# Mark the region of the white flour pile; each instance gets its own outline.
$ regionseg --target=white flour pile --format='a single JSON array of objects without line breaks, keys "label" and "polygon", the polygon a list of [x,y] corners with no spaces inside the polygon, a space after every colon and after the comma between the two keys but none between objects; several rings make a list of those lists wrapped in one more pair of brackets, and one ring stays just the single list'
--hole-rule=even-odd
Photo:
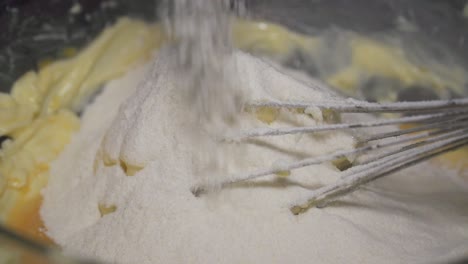
[{"label": "white flour pile", "polygon": [[[288,179],[272,176],[244,185],[239,185],[196,198],[190,190],[202,177],[222,180],[234,173],[269,167],[276,162],[304,158],[352,146],[353,140],[349,135],[334,133],[320,136],[296,135],[263,138],[240,144],[216,142],[193,122],[192,110],[184,99],[183,90],[174,87],[164,54],[159,56],[153,68],[147,66],[135,70],[123,78],[110,83],[105,90],[84,112],[81,130],[52,167],[50,182],[44,192],[44,201],[41,213],[50,237],[68,252],[97,258],[114,263],[389,263],[410,263],[467,254],[468,228],[468,194],[447,179],[447,171],[426,164],[380,180],[324,209],[313,209],[296,217],[288,210],[291,203],[309,194],[310,190],[337,179],[338,169],[326,164],[296,170]],[[329,96],[325,91],[312,90],[260,60],[237,52],[231,62],[240,71],[244,100],[261,99],[317,99]],[[317,122],[306,115],[282,110],[271,126],[311,125]],[[250,113],[242,113],[237,123],[230,124],[232,130],[269,126]],[[219,155],[223,164],[214,168],[210,162],[214,155]],[[210,144],[218,150],[215,154],[204,151],[204,144]]]}]

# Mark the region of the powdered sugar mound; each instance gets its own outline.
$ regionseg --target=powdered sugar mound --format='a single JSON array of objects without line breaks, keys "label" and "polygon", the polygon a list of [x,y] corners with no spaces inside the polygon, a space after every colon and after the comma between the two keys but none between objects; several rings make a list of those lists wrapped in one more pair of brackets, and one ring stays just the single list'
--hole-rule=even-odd
[{"label": "powdered sugar mound", "polygon": [[[464,208],[468,202],[467,193],[442,177],[448,171],[429,168],[427,164],[384,179],[342,199],[337,205],[322,209],[313,209],[299,216],[293,216],[287,207],[291,202],[308,195],[311,190],[335,180],[340,172],[328,163],[295,170],[287,179],[272,175],[244,184],[240,184],[197,198],[189,190],[201,181],[223,181],[235,174],[274,166],[279,163],[318,155],[340,149],[352,148],[353,138],[347,134],[329,133],[322,135],[292,135],[254,139],[246,142],[226,142],[212,136],[209,124],[200,124],[195,118],[182,90],[175,86],[166,63],[169,55],[162,53],[157,59],[146,79],[130,97],[117,109],[124,97],[136,87],[145,69],[140,69],[109,85],[104,92],[84,113],[82,129],[52,167],[50,183],[44,191],[44,202],[41,212],[50,236],[67,251],[118,263],[402,263],[429,260],[439,256],[462,254],[464,249],[456,246],[468,239],[468,216]],[[267,63],[238,51],[229,62],[238,74],[244,102],[252,100],[310,100],[325,99],[333,95],[325,91],[312,89]],[[243,112],[228,124],[229,130],[238,131],[252,128],[312,125],[318,122],[307,114],[283,109],[267,114],[267,120],[273,116],[270,124],[253,112]],[[99,206],[114,209],[103,213]],[[416,173],[426,169],[426,174]]]}]

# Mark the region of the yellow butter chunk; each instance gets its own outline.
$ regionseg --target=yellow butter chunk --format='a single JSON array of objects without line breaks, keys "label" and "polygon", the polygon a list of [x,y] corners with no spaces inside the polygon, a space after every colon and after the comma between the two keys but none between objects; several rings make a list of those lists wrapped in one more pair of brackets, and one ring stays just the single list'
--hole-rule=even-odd
[{"label": "yellow butter chunk", "polygon": [[[61,51],[64,59],[55,62],[48,60],[39,67],[39,72],[30,71],[17,80],[9,94],[0,94],[0,135],[9,135],[11,139],[4,142],[0,154],[0,219],[7,225],[43,241],[48,240],[40,230],[42,223],[39,216],[40,198],[40,191],[47,183],[50,163],[54,161],[70,140],[72,135],[79,127],[79,118],[71,111],[81,107],[93,93],[106,82],[121,76],[133,67],[148,60],[156,49],[160,47],[164,39],[158,25],[148,24],[138,20],[122,18],[113,26],[106,29],[89,45],[78,53],[73,47]],[[136,173],[137,168],[130,167],[130,173]]]},{"label": "yellow butter chunk", "polygon": [[145,167],[142,166],[134,165],[127,162],[121,159],[120,160],[120,166],[127,176],[133,176]]},{"label": "yellow butter chunk", "polygon": [[75,108],[80,107],[85,99],[95,92],[96,89],[105,82],[120,76],[137,63],[149,58],[153,51],[161,45],[163,40],[163,36],[158,26],[145,24],[144,22],[132,20],[124,18],[119,20],[116,25],[106,30],[90,45],[77,56],[64,62],[61,66],[67,70],[57,75],[55,64],[46,67],[40,74],[40,79],[47,80],[40,84],[46,87],[50,87],[47,95],[44,99],[44,103],[41,111],[42,115],[54,112],[62,108]]},{"label": "yellow butter chunk", "polygon": [[32,108],[35,113],[38,109],[39,105],[41,101],[41,94],[37,86],[37,74],[31,71],[22,76],[18,81],[16,81],[11,91],[11,96],[15,99],[17,103],[21,104],[24,107],[28,107]]},{"label": "yellow butter chunk", "polygon": [[306,36],[293,32],[282,26],[259,21],[253,21],[239,20],[234,24],[233,31],[233,36],[236,47],[245,50],[253,51],[265,55],[282,59],[286,58],[292,52],[296,49],[312,52],[317,47],[319,40],[315,38]]},{"label": "yellow butter chunk", "polygon": [[352,94],[355,94],[362,76],[376,76],[385,77],[401,81],[406,86],[421,84],[434,88],[437,92],[441,93],[450,88],[460,92],[464,84],[467,80],[463,69],[455,67],[451,68],[438,65],[431,65],[432,70],[412,63],[410,62],[405,53],[401,48],[392,46],[370,39],[362,37],[355,37],[351,42],[351,64],[345,68],[328,78],[327,82],[336,87],[346,90]]},{"label": "yellow butter chunk", "polygon": [[332,161],[332,163],[335,167],[341,171],[344,171],[352,167],[353,166],[351,162],[348,158],[344,157],[343,157]]},{"label": "yellow butter chunk", "polygon": [[48,169],[49,163],[54,160],[61,151],[70,140],[72,133],[79,128],[79,118],[74,114],[67,111],[61,111],[59,113],[42,118],[37,119],[29,126],[15,133],[14,140],[9,143],[5,144],[0,152],[0,173],[6,176],[8,186],[17,189],[25,188],[31,177]]},{"label": "yellow butter chunk", "polygon": [[255,110],[255,114],[257,118],[258,119],[263,122],[269,124],[270,124],[276,120],[279,114],[279,110],[278,108],[268,107],[260,107]]},{"label": "yellow butter chunk", "polygon": [[275,175],[277,175],[279,177],[285,177],[283,178],[290,176],[291,174],[291,172],[289,171],[278,171],[280,172],[276,172]]},{"label": "yellow butter chunk", "polygon": [[[416,63],[411,61],[403,48],[396,45],[391,45],[384,42],[358,35],[350,35],[349,42],[344,45],[349,46],[351,60],[349,64],[326,77],[326,82],[331,85],[346,92],[351,95],[355,95],[360,85],[362,76],[383,77],[398,80],[407,87],[414,85],[425,85],[435,89],[438,94],[444,96],[451,89],[463,95],[463,86],[468,80],[463,68],[456,66],[448,66],[437,61],[428,61],[429,67],[425,66],[425,62]],[[324,42],[324,38],[319,36],[308,36],[293,32],[282,26],[260,21],[236,20],[233,29],[234,44],[240,49],[253,52],[282,60],[289,57],[295,50],[310,55],[311,59],[320,59],[328,45]]]},{"label": "yellow butter chunk", "polygon": [[[41,67],[38,73],[31,71],[22,76],[13,86],[11,95],[0,94],[0,135],[6,135],[15,129],[28,125],[39,113],[43,116],[64,108],[71,109],[79,107],[105,82],[120,76],[136,64],[146,60],[151,56],[152,52],[162,44],[164,38],[158,25],[150,25],[141,21],[124,18],[118,21],[116,25],[107,29],[92,43],[75,57],[51,63]],[[72,55],[70,50],[67,54]]]},{"label": "yellow butter chunk", "polygon": [[118,208],[114,205],[110,205],[108,206],[103,204],[99,204],[98,207],[98,209],[100,213],[101,217],[106,216],[104,215],[110,214],[116,211],[117,209]]},{"label": "yellow butter chunk", "polygon": [[49,169],[49,165],[60,153],[69,142],[74,131],[79,128],[79,120],[76,115],[68,111],[63,110],[53,115],[35,120],[31,125],[19,131],[15,132],[14,140],[4,143],[0,153],[0,190],[1,194],[0,205],[0,219],[7,219],[7,225],[16,223],[14,222],[19,220],[15,218],[12,219],[8,218],[10,211],[16,207],[17,214],[21,216],[21,211],[17,208],[29,208],[25,205],[40,196],[40,190],[44,187],[47,182]]},{"label": "yellow butter chunk", "polygon": [[0,93],[0,135],[7,135],[16,129],[23,127],[29,124],[33,120],[34,112],[34,107],[32,106],[22,105],[9,95]]},{"label": "yellow butter chunk", "polygon": [[18,129],[27,125],[34,119],[35,114],[39,108],[39,102],[41,97],[36,85],[37,79],[37,75],[33,72],[29,72],[16,82],[12,88],[11,95],[0,93],[0,135],[9,135],[16,129]]}]

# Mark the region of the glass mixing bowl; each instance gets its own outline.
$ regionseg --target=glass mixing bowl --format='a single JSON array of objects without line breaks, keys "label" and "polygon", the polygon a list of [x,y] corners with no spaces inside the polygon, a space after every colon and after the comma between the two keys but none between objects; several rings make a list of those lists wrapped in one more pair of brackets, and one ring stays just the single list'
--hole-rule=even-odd
[{"label": "glass mixing bowl", "polygon": [[[462,14],[468,11],[468,0],[452,0],[448,1],[438,0],[356,0],[352,1],[342,0],[244,0],[249,11],[248,15],[254,18],[278,23],[303,34],[315,34],[329,29],[338,28],[368,35],[396,35],[411,45],[413,39],[423,40],[433,56],[439,58],[441,49],[450,51],[449,56],[468,69],[468,18]],[[64,57],[63,49],[72,47],[78,49],[88,43],[107,25],[111,24],[120,16],[136,17],[151,21],[157,18],[157,1],[151,0],[4,0],[0,2],[0,91],[8,92],[15,80],[27,71],[37,68],[43,60]],[[91,263],[59,257],[56,250],[27,239],[6,228],[0,227],[0,263]],[[313,74],[314,70],[298,56],[285,64]],[[407,24],[418,28],[417,34],[409,28],[402,29]],[[424,96],[416,91],[409,93],[408,97]],[[454,96],[463,96],[467,94],[468,86],[461,93]]]}]

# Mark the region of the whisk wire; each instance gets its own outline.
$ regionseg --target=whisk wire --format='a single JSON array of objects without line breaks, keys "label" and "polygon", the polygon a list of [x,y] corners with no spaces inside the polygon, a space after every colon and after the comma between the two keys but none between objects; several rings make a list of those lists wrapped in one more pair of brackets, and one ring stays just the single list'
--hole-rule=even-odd
[{"label": "whisk wire", "polygon": [[249,107],[264,107],[287,108],[299,108],[318,107],[324,109],[329,109],[340,112],[369,113],[388,112],[386,113],[395,112],[438,111],[443,110],[467,107],[468,105],[468,98],[445,100],[422,101],[416,102],[404,102],[382,103],[375,103],[353,99],[350,98],[344,101],[342,99],[336,100],[330,100],[332,99],[317,101],[312,101],[308,102],[304,101],[258,101],[252,102],[247,105]]},{"label": "whisk wire", "polygon": [[463,116],[450,119],[446,120],[442,120],[439,122],[432,123],[421,125],[406,129],[402,129],[388,132],[373,134],[359,140],[361,144],[379,140],[387,138],[400,136],[408,134],[415,133],[427,130],[436,129],[447,125],[449,126],[455,123],[463,122],[468,120],[468,116],[462,115]]},{"label": "whisk wire", "polygon": [[[354,164],[352,165],[362,165],[395,154],[399,153],[410,148],[414,148],[421,145],[431,143],[443,139],[458,135],[461,133],[460,128],[465,128],[468,124],[468,122],[463,122],[452,126],[437,130],[431,131],[424,131],[421,133],[391,140],[391,141],[367,145],[350,150],[344,150],[336,151],[332,153],[317,157],[309,158],[294,162],[287,163],[271,168],[263,169],[241,175],[232,176],[229,181],[224,182],[223,186],[239,182],[251,180],[285,171],[290,171],[301,168],[320,164],[343,158],[348,158],[348,157],[379,150],[384,148],[393,147],[410,142],[422,140],[413,144],[404,146],[395,150],[384,152],[367,161]],[[199,188],[208,189],[212,187],[207,185],[205,186],[199,186]],[[422,139],[438,135],[439,136],[424,140]]]},{"label": "whisk wire", "polygon": [[[373,103],[351,99],[343,101],[333,100],[325,100],[318,102],[281,102],[277,101],[259,102],[252,102],[246,106],[250,108],[262,107],[285,108],[312,108],[329,109],[339,112],[370,113],[398,112],[405,115],[402,117],[378,118],[370,121],[360,122],[329,124],[319,124],[314,126],[271,128],[258,128],[242,131],[229,139],[236,141],[241,141],[255,137],[276,136],[296,134],[310,134],[328,131],[360,129],[374,127],[387,127],[391,129],[366,136],[359,139],[354,149],[340,150],[319,156],[281,164],[267,168],[231,176],[227,181],[221,183],[222,188],[237,183],[256,179],[265,176],[286,172],[305,167],[343,159],[355,158],[351,167],[343,171],[341,177],[334,183],[317,189],[305,200],[292,206],[291,211],[295,214],[300,213],[313,206],[323,207],[331,201],[358,189],[361,185],[397,171],[468,144],[468,98],[441,100],[419,102]],[[213,187],[208,184],[195,187],[194,192],[198,193],[208,190]],[[411,124],[415,127],[403,129],[395,127],[402,124]]]},{"label": "whisk wire", "polygon": [[301,213],[311,207],[316,206],[322,207],[334,199],[341,196],[349,193],[360,187],[361,185],[369,182],[381,177],[408,167],[436,156],[458,148],[468,144],[468,130],[464,130],[464,135],[453,138],[432,143],[427,146],[409,150],[396,158],[389,157],[364,165],[350,169],[341,179],[333,184],[325,186],[314,191],[312,195],[304,202],[300,202],[291,207],[291,211],[295,214]]},{"label": "whisk wire", "polygon": [[381,120],[366,122],[360,122],[348,124],[340,124],[322,125],[302,127],[271,128],[259,128],[241,132],[240,135],[233,137],[234,140],[241,140],[249,138],[268,136],[277,136],[293,134],[313,133],[337,130],[341,130],[376,127],[394,125],[402,124],[419,123],[431,122],[444,120],[451,117],[463,115],[468,117],[468,110],[460,110],[458,111],[453,111],[440,113],[419,115]]},{"label": "whisk wire", "polygon": [[455,126],[437,130],[425,132],[419,135],[411,136],[406,137],[399,142],[397,141],[387,143],[387,146],[391,146],[403,143],[417,141],[415,143],[401,147],[391,151],[382,153],[380,155],[376,155],[371,158],[367,160],[362,162],[356,163],[353,165],[360,165],[374,161],[383,158],[383,157],[399,153],[408,149],[435,142],[439,140],[450,138],[464,132],[463,128],[467,128],[468,122],[466,122]]}]

